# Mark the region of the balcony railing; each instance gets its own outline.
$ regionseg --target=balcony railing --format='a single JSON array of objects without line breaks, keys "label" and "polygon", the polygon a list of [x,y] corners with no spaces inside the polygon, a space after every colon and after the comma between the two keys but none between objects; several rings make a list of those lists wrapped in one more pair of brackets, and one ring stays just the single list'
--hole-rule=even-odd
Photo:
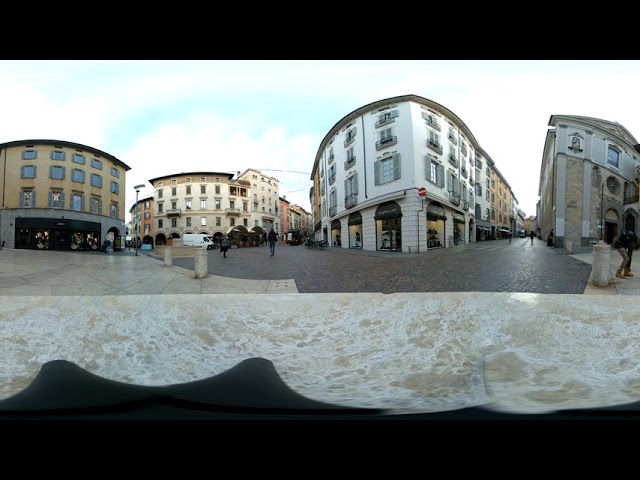
[{"label": "balcony railing", "polygon": [[392,136],[376,142],[376,150],[380,150],[397,144],[397,136]]},{"label": "balcony railing", "polygon": [[227,215],[235,215],[239,216],[241,211],[240,209],[234,208],[226,208],[225,211]]},{"label": "balcony railing", "polygon": [[356,161],[356,157],[354,156],[352,156],[344,162],[344,169],[346,170],[355,165]]},{"label": "balcony railing", "polygon": [[337,212],[337,206],[331,206],[329,209],[329,216],[335,216]]},{"label": "balcony railing", "polygon": [[329,185],[333,185],[336,179],[336,175],[335,174],[331,174],[328,179]]},{"label": "balcony railing", "polygon": [[350,194],[352,195],[347,195],[345,198],[345,208],[351,208],[357,205],[358,201],[357,200],[357,194]]},{"label": "balcony railing", "polygon": [[457,168],[459,166],[459,162],[458,159],[451,155],[449,155],[449,160],[450,164]]},{"label": "balcony railing", "polygon": [[450,202],[455,205],[458,206],[460,205],[460,195],[459,193],[449,192],[450,193],[449,198]]},{"label": "balcony railing", "polygon": [[428,148],[429,148],[439,154],[443,154],[443,147],[438,143],[432,140],[428,140],[427,143]]},{"label": "balcony railing", "polygon": [[181,209],[167,209],[166,212],[167,217],[177,216],[181,216]]}]

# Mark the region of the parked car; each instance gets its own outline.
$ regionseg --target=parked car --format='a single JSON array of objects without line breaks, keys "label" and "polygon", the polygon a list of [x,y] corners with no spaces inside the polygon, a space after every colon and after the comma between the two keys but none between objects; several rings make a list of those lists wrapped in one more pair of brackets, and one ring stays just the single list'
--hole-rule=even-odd
[{"label": "parked car", "polygon": [[209,250],[213,249],[213,242],[210,237],[204,234],[184,234],[183,239],[183,246],[190,246],[202,248],[206,248]]},{"label": "parked car", "polygon": [[302,236],[299,229],[291,229],[287,231],[286,236],[286,240],[287,244],[292,245],[300,245],[302,241]]}]

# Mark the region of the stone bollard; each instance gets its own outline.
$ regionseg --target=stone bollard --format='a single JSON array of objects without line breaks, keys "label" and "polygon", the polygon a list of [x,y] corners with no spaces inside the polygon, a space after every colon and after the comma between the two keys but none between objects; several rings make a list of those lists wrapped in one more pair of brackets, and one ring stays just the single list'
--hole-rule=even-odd
[{"label": "stone bollard", "polygon": [[194,248],[194,262],[195,278],[206,278],[208,275],[208,266],[207,262],[208,258],[208,250],[205,248]]},{"label": "stone bollard", "polygon": [[592,282],[595,287],[605,287],[609,285],[611,281],[610,261],[611,247],[605,243],[600,243],[593,245],[592,276]]},{"label": "stone bollard", "polygon": [[165,246],[164,253],[164,266],[172,266],[172,257],[173,259],[172,251],[172,247],[170,246]]}]

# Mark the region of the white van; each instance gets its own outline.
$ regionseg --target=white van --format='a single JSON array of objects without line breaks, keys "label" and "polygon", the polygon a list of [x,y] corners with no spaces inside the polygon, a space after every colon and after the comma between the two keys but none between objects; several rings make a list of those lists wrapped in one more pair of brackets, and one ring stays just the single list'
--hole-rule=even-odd
[{"label": "white van", "polygon": [[183,245],[202,248],[206,247],[208,251],[209,250],[213,249],[213,242],[210,237],[205,234],[184,234],[183,239]]}]

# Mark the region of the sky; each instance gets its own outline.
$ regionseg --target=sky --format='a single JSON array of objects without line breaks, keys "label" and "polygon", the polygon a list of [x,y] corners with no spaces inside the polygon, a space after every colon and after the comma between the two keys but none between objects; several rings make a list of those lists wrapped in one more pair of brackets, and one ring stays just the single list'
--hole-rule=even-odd
[{"label": "sky", "polygon": [[320,142],[332,127],[346,115],[367,104],[391,97],[414,94],[439,103],[457,115],[467,126],[509,184],[524,214],[535,215],[542,153],[551,115],[582,115],[618,122],[636,138],[640,138],[640,60],[209,60],[0,60],[0,142],[33,139],[56,139],[88,145],[115,156],[131,168],[126,175],[126,216],[135,201],[134,185],[144,184],[139,199],[154,194],[149,179],[184,172],[210,171],[235,173],[252,167],[280,180],[280,195],[310,212],[309,195],[312,168]]}]

